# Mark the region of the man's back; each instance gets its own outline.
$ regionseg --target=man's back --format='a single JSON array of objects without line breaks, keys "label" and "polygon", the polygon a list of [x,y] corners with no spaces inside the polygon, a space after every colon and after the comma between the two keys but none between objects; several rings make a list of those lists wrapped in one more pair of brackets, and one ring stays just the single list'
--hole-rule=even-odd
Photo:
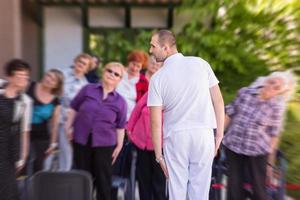
[{"label": "man's back", "polygon": [[153,106],[158,106],[162,105],[164,110],[164,125],[165,137],[167,137],[169,131],[197,128],[201,127],[208,128],[215,128],[215,121],[214,112],[210,95],[209,88],[219,82],[214,75],[208,63],[200,58],[194,57],[185,57],[181,54],[177,53],[166,59],[162,68],[152,77],[151,81],[153,85],[150,89],[149,96],[151,93],[155,94],[148,97],[148,105]]}]

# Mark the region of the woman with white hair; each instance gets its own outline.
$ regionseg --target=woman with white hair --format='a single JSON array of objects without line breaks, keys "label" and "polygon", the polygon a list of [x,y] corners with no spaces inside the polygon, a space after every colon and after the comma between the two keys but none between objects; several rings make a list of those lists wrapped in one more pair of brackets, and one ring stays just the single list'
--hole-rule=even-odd
[{"label": "woman with white hair", "polygon": [[226,133],[223,142],[225,149],[228,165],[228,186],[227,199],[234,200],[240,200],[245,199],[243,188],[245,170],[247,169],[251,178],[251,182],[253,191],[253,199],[258,200],[263,200],[267,199],[265,184],[267,179],[267,173],[269,164],[274,162],[274,154],[276,151],[279,135],[283,128],[283,121],[287,103],[292,94],[296,84],[296,80],[294,75],[289,71],[284,72],[274,72],[268,76],[259,79],[248,87],[240,89],[236,98],[233,102],[226,106],[226,112],[225,125]]}]

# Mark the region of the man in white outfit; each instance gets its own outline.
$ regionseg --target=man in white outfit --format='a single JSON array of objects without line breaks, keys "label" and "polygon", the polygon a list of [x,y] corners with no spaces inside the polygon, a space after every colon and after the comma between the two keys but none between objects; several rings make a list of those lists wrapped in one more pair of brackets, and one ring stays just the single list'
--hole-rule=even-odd
[{"label": "man in white outfit", "polygon": [[[211,171],[213,159],[220,145],[223,136],[224,116],[224,102],[218,85],[218,81],[213,72],[209,64],[204,60],[198,57],[186,57],[177,51],[175,35],[167,30],[160,30],[152,36],[151,41],[150,53],[155,57],[157,62],[163,62],[163,66],[157,73],[153,75],[150,81],[148,100],[148,106],[150,106],[152,138],[155,152],[156,160],[160,165],[166,176],[169,180],[169,196],[170,200],[183,200],[188,196],[189,200],[207,200],[208,198],[211,176]],[[162,111],[163,113],[163,150],[164,156],[162,153]],[[217,129],[214,137],[213,129]]]}]

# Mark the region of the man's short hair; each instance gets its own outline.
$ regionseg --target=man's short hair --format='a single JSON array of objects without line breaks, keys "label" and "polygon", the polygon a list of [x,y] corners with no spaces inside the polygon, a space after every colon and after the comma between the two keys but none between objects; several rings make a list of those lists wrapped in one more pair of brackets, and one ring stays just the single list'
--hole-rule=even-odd
[{"label": "man's short hair", "polygon": [[158,40],[160,45],[163,46],[161,45],[166,45],[166,44],[170,46],[171,47],[176,46],[176,40],[175,36],[171,31],[164,29],[162,29],[155,33],[157,36],[158,34]]},{"label": "man's short hair", "polygon": [[16,71],[26,71],[30,72],[31,70],[31,68],[29,64],[23,60],[19,59],[13,59],[9,61],[5,64],[4,71],[5,75],[9,77],[9,76],[13,76]]}]

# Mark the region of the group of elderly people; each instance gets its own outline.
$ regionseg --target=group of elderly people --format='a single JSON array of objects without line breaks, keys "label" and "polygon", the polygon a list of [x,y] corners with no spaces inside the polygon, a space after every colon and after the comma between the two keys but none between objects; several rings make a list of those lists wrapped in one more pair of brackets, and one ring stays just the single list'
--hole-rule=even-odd
[{"label": "group of elderly people", "polygon": [[[152,75],[164,64],[156,62],[155,58],[142,51],[133,51],[128,55],[126,68],[119,62],[110,62],[103,67],[101,73],[101,81],[98,80],[98,69],[99,59],[94,59],[86,54],[81,54],[75,58],[74,65],[63,72],[56,69],[49,70],[40,81],[29,83],[30,66],[24,61],[15,59],[7,63],[5,67],[6,82],[2,84],[0,94],[0,197],[6,199],[18,199],[15,178],[15,169],[19,170],[26,165],[26,173],[31,174],[40,170],[50,168],[50,164],[44,162],[46,158],[52,155],[55,149],[59,147],[59,170],[67,171],[73,168],[85,170],[91,173],[95,181],[95,188],[97,192],[97,199],[106,200],[111,199],[112,166],[115,162],[123,146],[125,130],[129,140],[133,143],[137,150],[137,178],[139,186],[140,200],[167,199],[165,194],[166,180],[161,169],[156,162],[151,139],[150,116],[147,100],[148,83]],[[267,199],[264,184],[268,174],[268,163],[273,163],[279,135],[283,127],[283,121],[287,102],[296,83],[295,78],[291,72],[274,72],[268,76],[260,78],[251,85],[240,89],[236,98],[233,102],[226,106],[225,134],[223,142],[228,162],[228,199],[244,199],[242,186],[245,167],[249,170],[252,179],[254,199]]]}]

